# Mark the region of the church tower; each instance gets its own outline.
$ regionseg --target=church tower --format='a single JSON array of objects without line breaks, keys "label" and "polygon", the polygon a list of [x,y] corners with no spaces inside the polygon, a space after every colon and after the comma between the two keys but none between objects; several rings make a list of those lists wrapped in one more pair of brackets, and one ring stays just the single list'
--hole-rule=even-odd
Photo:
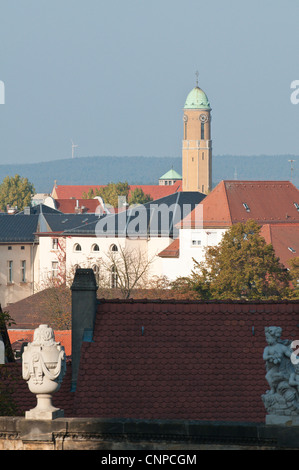
[{"label": "church tower", "polygon": [[211,128],[211,108],[207,97],[203,90],[197,86],[191,90],[187,97],[184,108],[183,123],[184,127],[183,131],[184,133],[182,149],[182,162],[183,184],[183,191],[198,191],[207,194],[212,188],[212,151]]}]

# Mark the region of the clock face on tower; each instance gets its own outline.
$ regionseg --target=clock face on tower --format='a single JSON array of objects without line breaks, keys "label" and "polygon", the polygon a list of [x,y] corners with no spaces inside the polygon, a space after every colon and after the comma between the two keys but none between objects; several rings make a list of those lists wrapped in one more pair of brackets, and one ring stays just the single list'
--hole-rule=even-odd
[{"label": "clock face on tower", "polygon": [[187,115],[184,115],[183,117],[183,121],[185,121],[185,123],[188,119]]},{"label": "clock face on tower", "polygon": [[201,114],[199,117],[200,121],[203,122],[207,122],[208,120],[208,116],[205,114]]}]

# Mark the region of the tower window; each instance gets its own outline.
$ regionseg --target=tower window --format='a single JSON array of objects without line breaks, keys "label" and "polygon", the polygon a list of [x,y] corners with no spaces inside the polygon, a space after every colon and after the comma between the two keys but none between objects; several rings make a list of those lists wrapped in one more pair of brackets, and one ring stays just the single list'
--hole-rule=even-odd
[{"label": "tower window", "polygon": [[202,152],[202,160],[204,160],[204,152]]},{"label": "tower window", "polygon": [[204,140],[205,138],[204,133],[205,135],[204,130],[204,122],[202,122],[201,125],[201,139]]}]

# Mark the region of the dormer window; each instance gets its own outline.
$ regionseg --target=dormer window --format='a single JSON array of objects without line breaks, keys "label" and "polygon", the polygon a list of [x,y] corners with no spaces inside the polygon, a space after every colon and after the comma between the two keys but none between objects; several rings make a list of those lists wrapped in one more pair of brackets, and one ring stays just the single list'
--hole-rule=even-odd
[{"label": "dormer window", "polygon": [[288,247],[288,250],[292,252],[292,253],[296,253],[296,250],[293,248],[292,247]]},{"label": "dormer window", "polygon": [[295,202],[294,201],[294,205],[298,212],[299,212],[299,204]]},{"label": "dormer window", "polygon": [[245,203],[243,203],[243,206],[247,212],[250,212],[250,210],[249,206]]}]

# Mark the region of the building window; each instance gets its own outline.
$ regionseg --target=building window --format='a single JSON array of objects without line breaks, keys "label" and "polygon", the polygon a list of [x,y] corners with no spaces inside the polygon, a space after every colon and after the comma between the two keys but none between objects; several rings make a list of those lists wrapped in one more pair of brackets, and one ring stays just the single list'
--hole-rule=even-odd
[{"label": "building window", "polygon": [[205,135],[204,130],[204,122],[202,122],[201,125],[201,139],[204,140],[205,138],[204,133]]},{"label": "building window", "polygon": [[192,240],[192,246],[200,246],[201,244],[201,240]]},{"label": "building window", "polygon": [[58,263],[59,262],[55,261],[53,262],[52,263],[52,278],[56,279],[58,276]]},{"label": "building window", "polygon": [[202,160],[204,160],[204,152],[202,152]]},{"label": "building window", "polygon": [[117,288],[118,284],[118,277],[117,270],[115,266],[112,266],[111,271],[111,288]]},{"label": "building window", "polygon": [[8,265],[7,280],[8,283],[13,283],[13,261],[9,260],[11,261],[8,261]]},{"label": "building window", "polygon": [[21,262],[21,282],[25,283],[26,281],[26,261],[24,260],[22,261]]},{"label": "building window", "polygon": [[57,250],[58,248],[58,238],[53,238],[52,241],[52,248],[53,250]]},{"label": "building window", "polygon": [[118,247],[114,244],[112,245],[111,246],[111,251],[116,252],[118,251]]},{"label": "building window", "polygon": [[92,244],[92,250],[93,252],[97,252],[100,251],[98,244],[94,244],[93,246]]},{"label": "building window", "polygon": [[8,250],[12,250],[12,246],[8,246]]},{"label": "building window", "polygon": [[21,250],[25,250],[25,246],[21,246]]},{"label": "building window", "polygon": [[77,243],[77,244],[74,245],[74,251],[82,251],[81,245]]}]

